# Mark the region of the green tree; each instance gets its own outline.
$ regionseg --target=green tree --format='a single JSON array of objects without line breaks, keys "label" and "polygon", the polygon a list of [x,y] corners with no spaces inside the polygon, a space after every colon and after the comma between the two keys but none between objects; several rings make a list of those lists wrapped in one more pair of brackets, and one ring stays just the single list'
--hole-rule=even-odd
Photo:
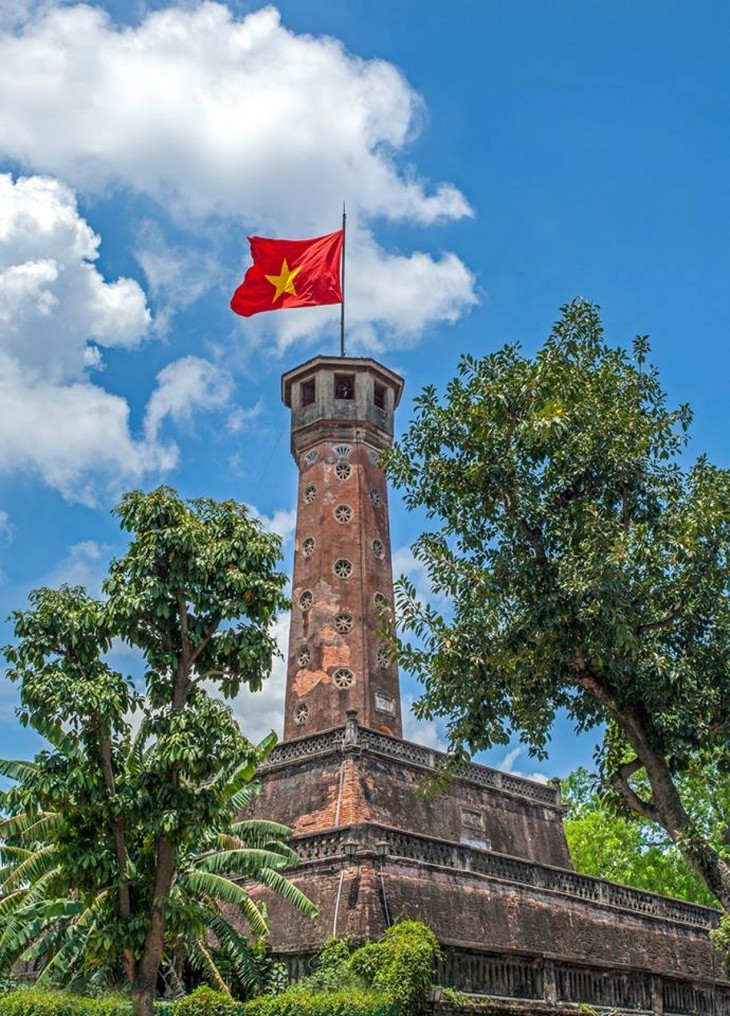
[{"label": "green tree", "polygon": [[401,583],[398,596],[404,630],[417,638],[400,643],[401,662],[421,677],[426,688],[417,708],[419,717],[445,716],[454,752],[480,750],[505,741],[516,730],[534,753],[543,754],[556,710],[565,709],[579,730],[606,727],[599,767],[604,783],[640,818],[659,824],[726,911],[730,906],[730,869],[722,850],[704,832],[689,798],[681,795],[677,779],[710,752],[720,770],[730,769],[730,471],[712,466],[703,456],[687,466],[682,458],[691,417],[690,408],[669,409],[655,370],[647,367],[648,340],[636,338],[632,355],[605,342],[597,308],[580,299],[566,306],[546,343],[531,358],[511,344],[478,360],[465,356],[442,401],[432,386],[418,397],[415,419],[389,459],[389,474],[411,508],[424,508],[441,526],[418,539],[414,553],[426,567],[434,593],[449,602],[449,611],[420,602],[409,582]]},{"label": "green tree", "polygon": [[[192,894],[241,906],[256,932],[265,929],[262,915],[245,900],[246,892],[223,872],[253,873],[306,908],[305,901],[285,888],[278,867],[286,851],[261,849],[256,863],[230,840],[226,857],[210,840],[227,831],[233,819],[231,808],[262,756],[242,735],[229,707],[209,694],[208,688],[232,698],[243,684],[257,691],[268,674],[275,649],[269,627],[285,604],[285,576],[277,570],[281,544],[238,504],[201,499],[185,502],[167,487],[150,493],[127,493],[115,512],[131,538],[125,555],[112,562],[101,602],[81,588],[40,589],[31,594],[31,610],[14,613],[16,644],[5,648],[10,678],[20,683],[21,719],[43,734],[52,745],[32,762],[4,769],[21,781],[10,793],[8,803],[19,824],[5,831],[17,861],[11,884],[20,889],[26,878],[38,907],[52,895],[58,900],[59,944],[72,924],[95,928],[84,947],[88,963],[121,964],[129,983],[136,1016],[152,1013],[158,973],[169,935],[179,919],[188,930],[195,922],[194,906],[181,918]],[[144,696],[107,661],[115,637],[142,651],[146,664]],[[144,736],[132,748],[130,713],[141,710]],[[28,925],[26,936],[40,929]]]},{"label": "green tree", "polygon": [[561,782],[562,799],[568,808],[564,825],[571,855],[577,871],[707,906],[716,906],[716,901],[703,882],[688,866],[675,846],[656,824],[646,822],[632,813],[618,813],[610,798],[603,793],[585,769],[580,768]]}]

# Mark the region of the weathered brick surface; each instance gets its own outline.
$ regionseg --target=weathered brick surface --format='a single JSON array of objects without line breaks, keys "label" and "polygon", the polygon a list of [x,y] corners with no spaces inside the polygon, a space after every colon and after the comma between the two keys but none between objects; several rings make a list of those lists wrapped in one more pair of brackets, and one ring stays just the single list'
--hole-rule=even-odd
[{"label": "weathered brick surface", "polygon": [[360,942],[383,933],[389,918],[413,918],[429,924],[443,944],[495,952],[536,955],[578,964],[609,965],[613,968],[706,980],[724,980],[721,959],[704,931],[677,923],[617,911],[560,894],[479,877],[466,872],[449,872],[387,858],[384,862],[372,857],[349,862],[308,864],[292,878],[320,906],[320,916],[314,924],[263,890],[256,896],[265,900],[273,929],[272,946],[278,952],[315,952],[333,932]]},{"label": "weathered brick surface", "polygon": [[[343,724],[347,708],[356,708],[364,724],[401,737],[402,727],[397,664],[384,656],[384,636],[389,622],[376,609],[376,597],[393,604],[391,552],[385,476],[378,462],[379,453],[391,444],[392,414],[403,384],[400,378],[369,360],[320,358],[285,375],[285,397],[293,412],[292,450],[299,472],[294,571],[284,732],[288,739]],[[334,399],[335,381],[343,371],[355,379],[351,400]],[[302,407],[301,382],[315,385],[315,402]],[[337,671],[343,667],[351,673],[354,682],[348,687],[337,687]],[[388,409],[378,410],[374,403],[375,384],[382,385]],[[352,617],[352,630],[339,631],[335,619],[343,613]],[[335,572],[337,561],[348,561],[352,571],[346,578]]]},{"label": "weathered brick surface", "polygon": [[[445,791],[433,796],[423,793],[423,772],[416,767],[363,751],[350,754],[332,752],[266,774],[261,795],[254,803],[253,813],[261,817],[270,817],[289,825],[299,835],[370,821],[393,828],[429,836],[436,836],[455,843],[468,842],[510,855],[560,867],[572,868],[563,828],[561,811],[534,801],[454,779]],[[464,809],[480,814],[483,828],[479,830],[464,824]]]}]

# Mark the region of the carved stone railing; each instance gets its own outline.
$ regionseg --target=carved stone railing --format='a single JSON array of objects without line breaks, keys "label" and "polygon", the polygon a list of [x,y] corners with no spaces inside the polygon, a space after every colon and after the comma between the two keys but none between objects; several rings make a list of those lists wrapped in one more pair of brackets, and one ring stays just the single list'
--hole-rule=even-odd
[{"label": "carved stone railing", "polygon": [[555,786],[525,779],[474,763],[463,763],[453,766],[445,753],[362,727],[352,716],[344,728],[335,728],[309,736],[282,743],[273,750],[261,772],[327,753],[340,751],[346,748],[364,750],[435,773],[442,770],[451,773],[456,779],[470,782],[512,795],[533,800],[550,807],[558,807],[560,803],[559,790]]},{"label": "carved stone railing", "polygon": [[438,839],[421,836],[374,824],[364,824],[298,837],[292,843],[303,862],[311,862],[344,857],[344,842],[355,842],[361,850],[378,853],[385,858],[399,859],[461,871],[564,894],[586,901],[681,924],[709,930],[717,926],[720,914],[714,909],[674,899],[574,872]]},{"label": "carved stone railing", "polygon": [[340,750],[342,747],[344,728],[338,727],[311,736],[283,742],[277,745],[270,754],[265,764],[260,768],[262,773],[284,766],[293,762]]},{"label": "carved stone railing", "polygon": [[[619,971],[611,968],[576,964],[539,956],[501,954],[445,946],[436,973],[436,982],[469,994],[477,1009],[479,995],[491,999],[519,1000],[527,1004],[516,1009],[512,1005],[509,1011],[531,1012],[530,1002],[537,1008],[541,1002],[555,1009],[593,1006],[615,1010],[620,1013],[637,1012],[663,1013],[667,1016],[730,1016],[730,985],[667,977],[636,970]],[[311,971],[315,960],[312,954],[290,954],[278,957],[286,966],[293,983]]]}]

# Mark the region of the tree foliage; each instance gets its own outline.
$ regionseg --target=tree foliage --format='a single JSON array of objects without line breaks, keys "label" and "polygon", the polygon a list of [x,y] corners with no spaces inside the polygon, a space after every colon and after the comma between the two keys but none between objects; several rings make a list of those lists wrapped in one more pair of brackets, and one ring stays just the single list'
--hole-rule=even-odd
[{"label": "tree foliage", "polygon": [[677,781],[693,766],[702,770],[707,755],[720,773],[730,769],[730,471],[712,466],[704,456],[686,465],[684,454],[691,414],[687,405],[670,410],[655,370],[647,366],[648,339],[635,339],[632,354],[605,341],[597,307],[580,300],[567,305],[544,345],[531,357],[512,344],[478,359],[464,357],[442,400],[432,386],[419,395],[415,419],[389,458],[389,474],[411,508],[423,508],[440,526],[417,540],[414,554],[426,567],[434,594],[448,601],[448,611],[420,602],[409,582],[400,583],[398,601],[405,631],[417,639],[400,645],[402,663],[420,676],[426,688],[416,710],[421,718],[446,717],[453,750],[474,752],[505,741],[516,730],[534,753],[543,754],[557,709],[565,709],[579,731],[606,726],[599,763],[602,780],[635,814],[662,827],[723,907],[730,908],[730,870],[720,849],[708,837]]},{"label": "tree foliage", "polygon": [[716,901],[702,880],[690,869],[675,846],[656,824],[648,823],[632,813],[616,809],[610,795],[606,795],[582,767],[561,782],[562,798],[568,809],[564,822],[564,826],[572,859],[579,872],[707,906],[716,906]]},{"label": "tree foliage", "polygon": [[[216,970],[205,936],[211,930],[233,964],[244,957],[224,913],[225,905],[239,910],[256,936],[266,932],[265,919],[240,880],[254,877],[309,913],[315,910],[280,872],[295,859],[282,840],[287,831],[278,826],[237,822],[237,815],[250,796],[252,775],[271,743],[257,749],[244,738],[229,707],[210,690],[230,698],[244,685],[258,690],[270,669],[274,645],[269,628],[284,605],[285,576],[277,570],[281,541],[264,531],[240,504],[202,499],[186,502],[166,487],[149,493],[131,492],[115,511],[131,538],[125,555],[112,562],[101,601],[80,588],[40,589],[31,594],[31,609],[14,613],[16,643],[5,648],[10,678],[20,684],[21,717],[51,742],[32,762],[4,762],[1,772],[19,782],[3,798],[10,817],[3,823],[2,909],[10,916],[0,942],[0,959],[47,957],[44,973],[123,969],[131,987],[135,1013],[151,1013],[161,961],[184,946],[197,965]],[[107,661],[113,638],[142,651],[146,666],[143,694]],[[132,713],[141,718],[138,736],[132,737]]]}]

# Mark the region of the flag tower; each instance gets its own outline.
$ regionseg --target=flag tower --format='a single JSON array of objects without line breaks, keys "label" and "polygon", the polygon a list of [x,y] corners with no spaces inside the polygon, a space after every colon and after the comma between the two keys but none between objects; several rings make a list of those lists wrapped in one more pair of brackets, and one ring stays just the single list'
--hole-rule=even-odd
[{"label": "flag tower", "polygon": [[386,483],[381,459],[392,440],[394,414],[404,386],[400,376],[373,360],[319,356],[286,373],[282,379],[282,399],[291,410],[291,450],[299,471],[292,605],[284,727],[285,741],[341,725],[348,709],[356,709],[362,724],[392,736],[402,736],[398,671],[386,641],[393,600],[392,571]]}]

